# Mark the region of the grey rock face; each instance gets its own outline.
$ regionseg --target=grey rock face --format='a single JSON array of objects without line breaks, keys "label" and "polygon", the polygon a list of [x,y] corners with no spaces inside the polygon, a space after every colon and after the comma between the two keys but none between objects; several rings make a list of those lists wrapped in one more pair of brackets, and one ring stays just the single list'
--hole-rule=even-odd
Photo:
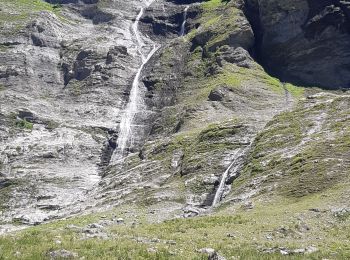
[{"label": "grey rock face", "polygon": [[[0,44],[6,47],[6,51],[0,51],[0,57],[3,62],[0,66],[0,121],[0,178],[6,198],[0,200],[0,204],[4,209],[0,216],[1,221],[9,223],[15,221],[30,225],[36,225],[48,220],[82,212],[106,197],[105,190],[115,183],[104,177],[110,174],[121,183],[127,185],[127,189],[116,191],[120,199],[142,184],[137,173],[130,180],[120,167],[130,172],[129,166],[108,165],[117,143],[119,126],[123,110],[129,98],[132,82],[141,63],[132,26],[143,2],[137,1],[111,1],[107,4],[97,1],[73,1],[49,1],[55,4],[62,4],[62,18],[50,12],[44,11],[30,19],[19,33],[2,38]],[[140,28],[144,31],[141,36],[147,44],[141,47],[147,51],[150,36],[165,45],[173,44],[180,56],[171,61],[167,60],[163,63],[172,68],[169,74],[165,71],[161,73],[158,53],[151,59],[142,72],[142,81],[145,87],[141,89],[148,110],[137,116],[135,123],[142,126],[138,135],[140,146],[151,131],[160,133],[156,126],[161,127],[162,121],[155,120],[157,113],[168,115],[165,107],[175,103],[176,91],[180,84],[179,77],[182,71],[188,44],[170,43],[169,39],[175,38],[182,21],[184,7],[170,2],[159,1],[152,4],[141,19]],[[168,178],[168,173],[164,173],[145,185],[158,186]],[[176,132],[181,126],[183,110],[178,115],[178,122],[170,132]],[[166,24],[167,34],[157,34],[158,24]],[[174,172],[181,172],[181,154],[177,161]],[[151,173],[152,165],[143,165],[139,168]],[[157,194],[159,201],[170,194]],[[157,82],[167,87],[154,88]],[[164,73],[168,76],[160,78],[156,75]],[[138,157],[142,160],[142,151]]]},{"label": "grey rock face", "polygon": [[249,53],[249,52],[241,47],[235,48],[230,47],[226,45],[220,48],[216,54],[216,58],[219,65],[222,66],[224,62],[227,62],[237,64],[239,67],[250,68],[254,66],[254,62]]},{"label": "grey rock face", "polygon": [[172,160],[171,165],[173,169],[175,175],[176,174],[181,173],[182,163],[184,156],[184,155],[183,151],[179,150],[174,152]]},{"label": "grey rock face", "polygon": [[[141,6],[146,4],[141,1],[105,1],[55,1],[64,4],[62,13],[69,23],[50,12],[43,12],[27,23],[19,34],[5,37],[1,46],[6,46],[6,51],[0,51],[0,58],[4,61],[0,66],[0,194],[4,193],[7,197],[0,197],[0,206],[4,207],[0,220],[9,223],[13,221],[31,225],[73,214],[85,213],[88,208],[96,209],[127,203],[158,204],[157,217],[161,220],[175,216],[192,217],[203,213],[211,204],[219,183],[223,183],[222,198],[230,191],[230,185],[239,175],[252,140],[272,117],[290,106],[294,101],[286,102],[282,85],[273,81],[251,57],[248,52],[254,44],[253,31],[242,11],[232,2],[218,11],[234,29],[221,37],[224,28],[205,26],[205,22],[198,18],[200,7],[191,5],[188,14],[188,29],[197,28],[193,34],[182,37],[177,36],[185,5],[195,1],[155,1],[140,18],[141,42],[137,40],[132,28]],[[135,115],[132,124],[139,131],[133,136],[137,145],[127,151],[127,156],[114,164],[109,163],[118,143],[119,127],[124,109],[130,97],[131,87],[142,62],[140,52],[149,53],[155,44],[162,44],[140,73],[140,93],[145,104]],[[99,227],[87,227],[94,233]],[[295,37],[288,34],[280,39]],[[237,156],[232,151],[242,151]],[[231,21],[232,10],[236,14]]]},{"label": "grey rock face", "polygon": [[349,56],[350,30],[349,2],[345,1],[331,0],[327,1],[309,0],[285,1],[265,0],[261,1],[247,0],[247,13],[255,30],[257,54],[263,65],[271,72],[285,81],[291,81],[297,84],[304,85],[319,86],[332,89],[341,88],[349,88],[350,84],[350,69],[348,65]]},{"label": "grey rock face", "polygon": [[224,95],[224,90],[221,89],[221,88],[217,88],[219,89],[212,90],[209,95],[209,97],[208,95],[209,100],[214,101],[222,101],[224,97],[225,93]]},{"label": "grey rock face", "polygon": [[[5,51],[0,51],[0,58],[3,62],[0,66],[0,109],[2,123],[0,129],[0,173],[1,182],[8,180],[12,183],[6,190],[6,197],[0,202],[5,209],[0,216],[1,221],[10,222],[15,219],[26,224],[35,224],[67,214],[80,212],[84,207],[79,206],[88,196],[88,191],[93,190],[100,180],[105,166],[108,162],[117,130],[122,108],[128,99],[130,85],[141,61],[136,53],[135,40],[130,28],[138,12],[139,1],[114,1],[104,7],[95,1],[55,1],[66,5],[61,9],[66,21],[50,12],[44,11],[33,17],[19,34],[1,37],[1,46],[8,46]],[[102,12],[109,17],[107,20]]]},{"label": "grey rock face", "polygon": [[[142,18],[143,26],[143,31],[149,31],[153,38],[176,38],[179,34],[183,20],[184,7],[179,2],[177,6],[164,0],[164,2],[152,6],[146,10],[145,16]],[[188,20],[195,16],[197,13],[194,9],[189,12]]]}]

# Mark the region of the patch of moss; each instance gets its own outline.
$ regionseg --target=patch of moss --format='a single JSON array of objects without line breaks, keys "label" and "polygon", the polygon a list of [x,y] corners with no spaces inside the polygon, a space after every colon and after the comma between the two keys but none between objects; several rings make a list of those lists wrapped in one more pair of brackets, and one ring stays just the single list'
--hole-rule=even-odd
[{"label": "patch of moss", "polygon": [[68,83],[70,84],[67,86],[71,92],[74,96],[79,96],[83,94],[83,86],[84,86],[83,82],[81,82],[76,80],[72,80]]},{"label": "patch of moss", "polygon": [[257,137],[247,164],[242,174],[241,179],[234,184],[235,188],[242,187],[255,177],[265,177],[261,187],[278,183],[277,192],[288,197],[299,198],[315,193],[320,193],[333,187],[340,182],[349,181],[350,165],[346,159],[350,154],[350,136],[349,131],[350,127],[349,120],[344,119],[350,111],[349,97],[335,98],[328,96],[329,100],[318,99],[318,103],[312,105],[307,101],[302,101],[294,111],[287,112],[275,117]]},{"label": "patch of moss", "polygon": [[213,0],[203,2],[201,6],[202,10],[201,16],[198,20],[200,27],[189,32],[186,37],[188,40],[192,40],[197,37],[201,38],[205,37],[208,38],[207,41],[203,47],[207,50],[215,50],[217,46],[221,45],[229,40],[230,37],[238,28],[236,19],[240,19],[238,15],[240,11],[232,4],[227,4],[229,1]]},{"label": "patch of moss", "polygon": [[25,119],[19,119],[21,120],[17,120],[15,124],[17,128],[32,130],[33,128],[33,123],[29,122]]},{"label": "patch of moss", "polygon": [[46,129],[51,130],[52,130],[58,127],[59,125],[60,124],[54,121],[50,120],[51,121],[47,121],[46,124]]},{"label": "patch of moss", "polygon": [[305,94],[305,88],[300,86],[296,86],[289,83],[285,84],[285,87],[288,92],[294,97],[299,99],[303,97]]},{"label": "patch of moss", "polygon": [[0,52],[6,52],[9,48],[10,47],[4,44],[0,44]]},{"label": "patch of moss", "polygon": [[0,0],[1,9],[0,12],[0,30],[14,34],[18,32],[23,29],[27,21],[31,18],[37,15],[41,11],[48,11],[57,14],[60,12],[60,7],[56,5],[50,4],[43,0]]},{"label": "patch of moss", "polygon": [[205,129],[200,132],[198,137],[199,141],[211,141],[216,140],[236,134],[239,130],[240,127],[244,127],[242,125],[238,125],[234,126],[230,125],[214,124],[209,124]]},{"label": "patch of moss", "polygon": [[0,84],[0,91],[2,91],[6,90],[6,87],[4,85]]}]

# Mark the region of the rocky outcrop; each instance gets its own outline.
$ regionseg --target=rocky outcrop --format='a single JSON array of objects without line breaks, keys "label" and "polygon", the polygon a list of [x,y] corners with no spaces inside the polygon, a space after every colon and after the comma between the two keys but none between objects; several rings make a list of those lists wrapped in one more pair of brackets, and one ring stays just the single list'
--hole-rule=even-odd
[{"label": "rocky outcrop", "polygon": [[[101,5],[97,6],[97,1],[55,1],[64,5],[55,7],[44,3],[40,6],[44,9],[39,12],[35,9],[21,10],[22,6],[1,6],[1,12],[22,12],[26,11],[30,14],[20,21],[8,20],[5,27],[1,27],[0,58],[3,62],[0,66],[0,108],[1,112],[0,145],[0,180],[10,180],[12,184],[0,188],[0,209],[6,209],[0,213],[1,221],[10,223],[15,220],[25,224],[34,224],[82,210],[71,205],[80,204],[88,198],[87,191],[93,190],[99,181],[115,147],[115,138],[120,118],[120,112],[128,98],[130,84],[138,67],[138,59],[135,55],[134,40],[130,28],[138,11],[138,3],[134,2],[127,3],[115,2],[102,11],[113,18],[108,25],[103,21],[95,22],[92,17],[86,17],[81,11],[89,9],[100,10]],[[13,34],[7,33],[12,28]]]},{"label": "rocky outcrop", "polygon": [[263,64],[268,71],[277,76],[282,80],[292,82],[299,85],[319,86],[331,89],[344,88],[350,88],[350,73],[349,60],[350,30],[349,1],[329,0],[324,1],[312,0],[299,0],[291,2],[290,1],[264,0],[260,1],[252,0],[246,0],[246,13],[254,29],[256,40],[255,50],[257,59]]}]

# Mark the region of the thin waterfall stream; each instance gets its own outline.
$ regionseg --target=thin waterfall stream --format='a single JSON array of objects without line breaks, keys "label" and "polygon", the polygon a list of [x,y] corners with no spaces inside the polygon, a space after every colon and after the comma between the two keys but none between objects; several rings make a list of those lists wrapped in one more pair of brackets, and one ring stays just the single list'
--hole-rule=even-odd
[{"label": "thin waterfall stream", "polygon": [[111,161],[114,162],[124,158],[123,157],[128,153],[127,149],[133,147],[134,143],[133,132],[133,128],[137,125],[133,125],[136,114],[140,112],[144,102],[141,94],[139,81],[143,70],[145,66],[155,53],[160,47],[156,44],[152,42],[150,45],[153,45],[152,49],[147,54],[143,50],[144,47],[147,47],[147,43],[143,39],[140,31],[139,30],[139,24],[140,20],[144,13],[145,8],[147,8],[155,1],[153,0],[152,1],[146,2],[146,6],[141,8],[132,26],[132,32],[136,39],[137,51],[141,58],[142,63],[138,69],[133,81],[132,86],[129,97],[129,100],[123,113],[119,128],[120,129],[117,141],[117,146],[116,150],[113,155]]},{"label": "thin waterfall stream", "polygon": [[[214,198],[212,202],[211,207],[215,207],[223,198],[225,194],[225,187],[229,185],[230,184],[226,184],[227,181],[229,177],[233,177],[236,178],[239,176],[241,168],[244,163],[244,158],[246,155],[250,150],[254,139],[251,139],[248,146],[239,148],[234,152],[232,158],[233,156],[232,161],[224,173],[221,178],[220,183],[216,191]],[[234,173],[232,174],[229,173]]]},{"label": "thin waterfall stream", "polygon": [[218,203],[221,201],[224,192],[225,184],[225,183],[227,179],[229,173],[231,169],[234,165],[236,161],[234,160],[237,158],[237,154],[239,153],[241,149],[237,149],[239,150],[235,151],[234,156],[233,154],[234,159],[224,173],[221,178],[221,180],[218,188],[217,189],[215,196],[212,203],[212,207],[213,207]]},{"label": "thin waterfall stream", "polygon": [[186,27],[187,17],[188,10],[190,6],[188,5],[187,5],[184,10],[183,19],[183,23],[182,21],[181,28],[179,34],[180,37],[183,37],[185,34]]}]

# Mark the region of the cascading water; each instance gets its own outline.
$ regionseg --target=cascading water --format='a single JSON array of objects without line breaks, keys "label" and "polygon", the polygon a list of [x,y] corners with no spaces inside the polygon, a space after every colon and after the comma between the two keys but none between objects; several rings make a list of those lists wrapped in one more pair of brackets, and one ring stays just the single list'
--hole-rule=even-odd
[{"label": "cascading water", "polygon": [[185,31],[187,16],[188,11],[189,7],[190,6],[186,6],[184,10],[183,18],[183,22],[181,26],[180,33],[179,31],[179,36],[181,36],[181,37],[185,35]]},{"label": "cascading water", "polygon": [[241,151],[240,150],[239,148],[234,154],[234,159],[227,169],[226,170],[222,176],[219,186],[217,189],[215,196],[212,203],[212,207],[214,207],[217,203],[221,201],[222,196],[224,192],[225,184],[226,180],[231,169],[234,166],[235,162],[235,158],[237,158],[237,154]]},{"label": "cascading water", "polygon": [[[133,128],[138,126],[137,125],[133,125],[136,114],[140,112],[143,107],[143,98],[139,95],[141,94],[139,83],[142,71],[144,67],[159,48],[160,47],[152,42],[151,44],[152,48],[150,51],[146,43],[143,39],[141,34],[139,30],[139,22],[144,13],[145,8],[149,7],[154,0],[146,2],[146,6],[142,7],[134,22],[132,26],[132,32],[136,39],[137,53],[140,55],[142,62],[141,66],[138,69],[133,81],[128,103],[124,111],[121,122],[119,127],[120,129],[117,142],[117,147],[115,151],[111,160],[113,162],[117,161],[123,158],[127,153],[127,149],[133,147],[134,143],[133,132]],[[144,49],[148,49],[145,52]]]},{"label": "cascading water", "polygon": [[227,186],[226,182],[231,171],[233,173],[232,177],[236,178],[239,176],[239,172],[244,163],[245,159],[244,158],[245,156],[249,151],[253,142],[253,138],[249,141],[249,145],[243,148],[243,147],[235,151],[233,155],[233,159],[232,162],[226,170],[222,176],[219,186],[216,192],[211,206],[214,207],[221,201],[224,195],[225,189],[226,185]]},{"label": "cascading water", "polygon": [[[217,189],[212,203],[211,206],[214,207],[221,201],[223,197],[225,192],[225,188],[228,186],[226,182],[229,177],[233,177],[234,179],[238,177],[241,169],[244,164],[246,155],[250,150],[253,143],[254,138],[251,139],[245,142],[250,144],[249,145],[245,147],[240,148],[234,152],[232,162],[228,167],[222,176],[221,179],[219,186]],[[234,173],[231,176],[230,172]]]}]

